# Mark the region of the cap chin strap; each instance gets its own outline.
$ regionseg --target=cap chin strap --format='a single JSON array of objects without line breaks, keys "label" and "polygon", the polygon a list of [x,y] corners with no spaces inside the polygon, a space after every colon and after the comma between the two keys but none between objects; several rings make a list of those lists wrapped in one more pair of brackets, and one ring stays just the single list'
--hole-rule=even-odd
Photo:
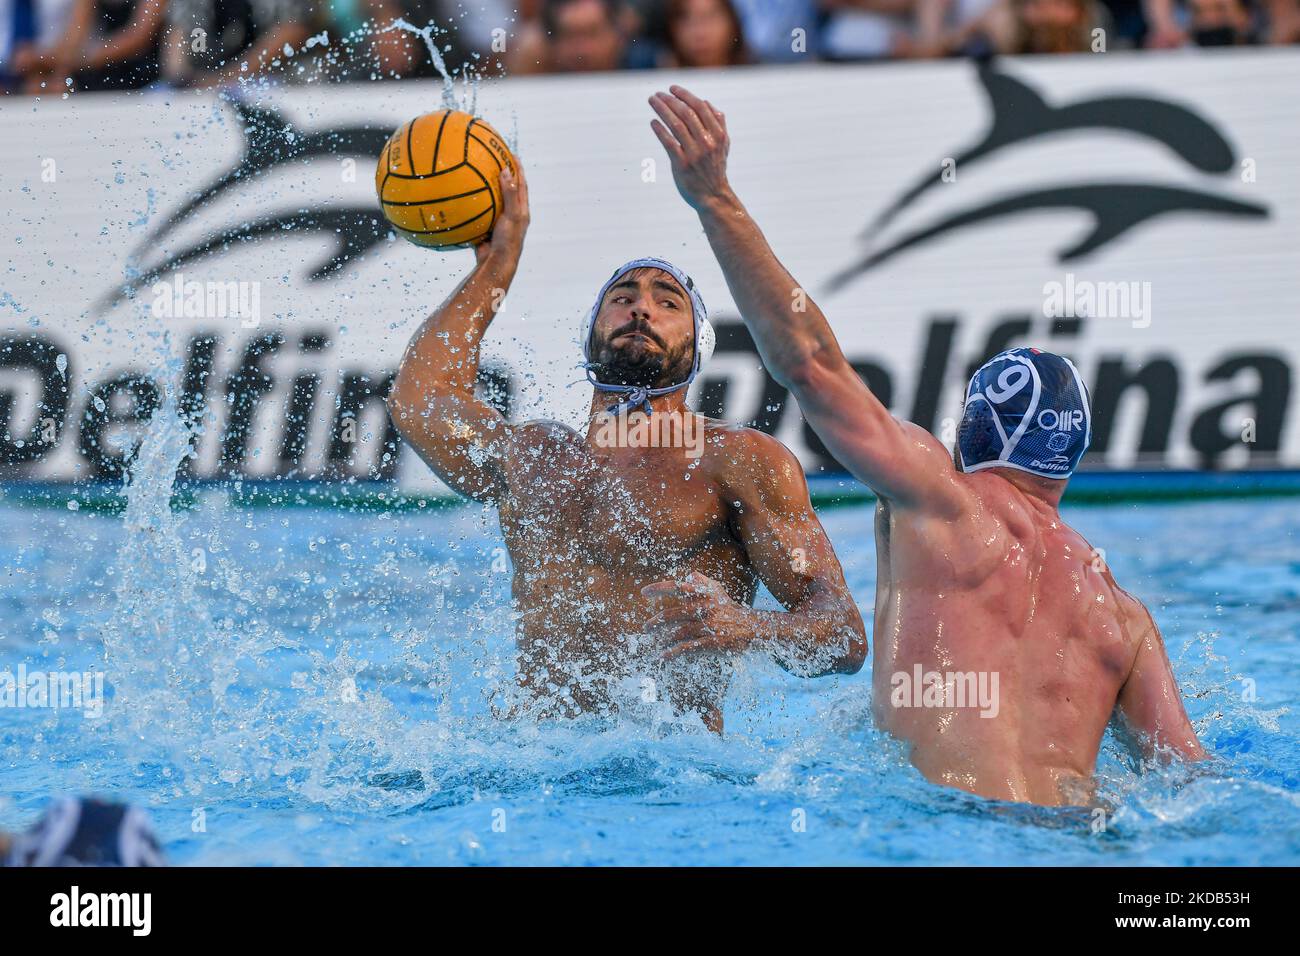
[{"label": "cap chin strap", "polygon": [[[591,385],[598,390],[611,393],[622,393],[623,397],[606,408],[608,413],[622,415],[640,406],[648,416],[654,413],[649,399],[690,387],[714,349],[715,333],[708,319],[703,301],[691,277],[667,261],[653,256],[630,261],[619,267],[601,289],[587,318],[583,343],[584,362],[580,365]],[[591,360],[591,340],[597,316],[604,298],[610,287],[621,277],[638,268],[655,268],[670,274],[686,291],[691,302],[694,325],[694,353],[691,370],[684,381],[669,386],[655,387],[603,383],[596,378],[595,371],[601,364]]]},{"label": "cap chin strap", "polygon": [[624,415],[640,406],[648,417],[654,413],[650,402],[651,398],[672,392],[689,386],[695,378],[694,372],[682,383],[665,387],[651,388],[644,386],[612,385],[598,381],[595,377],[592,362],[583,364],[589,382],[598,390],[606,392],[624,392],[623,398],[607,407],[606,412],[615,415]]}]

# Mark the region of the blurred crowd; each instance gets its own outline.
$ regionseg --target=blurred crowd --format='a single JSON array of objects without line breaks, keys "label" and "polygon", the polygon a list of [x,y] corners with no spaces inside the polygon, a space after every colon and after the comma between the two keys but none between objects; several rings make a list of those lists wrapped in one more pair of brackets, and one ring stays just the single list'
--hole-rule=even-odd
[{"label": "blurred crowd", "polygon": [[391,26],[400,19],[417,28],[431,24],[449,70],[471,69],[483,75],[691,67],[713,68],[748,64],[979,56],[994,53],[1037,54],[1300,43],[1300,0],[0,0],[0,89],[30,93],[133,88],[214,86],[259,76],[361,80],[432,75],[432,60],[419,35]]}]

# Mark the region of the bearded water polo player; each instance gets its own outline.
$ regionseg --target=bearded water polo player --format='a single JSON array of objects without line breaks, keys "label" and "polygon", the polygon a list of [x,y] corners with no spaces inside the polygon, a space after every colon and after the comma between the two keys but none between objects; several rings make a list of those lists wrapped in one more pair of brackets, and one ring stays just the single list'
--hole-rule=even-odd
[{"label": "bearded water polo player", "polygon": [[[847,362],[825,317],[810,298],[800,311],[794,283],[729,185],[725,167],[730,144],[724,115],[707,102],[676,86],[651,98],[653,130],[668,153],[680,194],[697,212],[737,305],[771,374],[794,394],[805,417],[837,460],[876,492],[877,581],[872,705],[878,724],[910,744],[912,762],[928,779],[992,798],[1055,805],[1089,803],[1100,742],[1113,713],[1145,758],[1201,760],[1205,755],[1186,713],[1157,626],[1144,605],[1119,587],[1097,552],[1060,518],[1059,501],[1092,436],[1088,390],[1071,361],[1037,349],[1011,349],[986,362],[969,382],[954,456],[925,428],[894,418]],[[957,691],[974,686],[996,689],[996,699],[960,701]]]},{"label": "bearded water polo player", "polygon": [[[723,698],[736,654],[759,648],[793,673],[809,676],[859,670],[866,655],[865,629],[834,553],[812,509],[801,465],[783,445],[763,433],[693,415],[685,405],[686,389],[712,351],[713,337],[701,296],[688,275],[661,259],[640,259],[619,268],[601,290],[582,330],[584,354],[593,391],[586,434],[549,420],[512,424],[476,394],[480,343],[518,267],[529,218],[526,180],[505,170],[501,178],[504,208],[488,242],[476,246],[476,268],[413,335],[387,400],[395,425],[437,475],[460,494],[495,505],[513,566],[512,594],[518,612],[518,682],[524,694],[512,711],[545,718],[614,713],[628,704],[667,703],[679,715],[697,714],[707,728],[721,733]],[[651,434],[691,434],[691,428],[660,426],[694,416],[703,446],[690,449],[663,442],[610,443],[609,416],[634,418]],[[787,610],[762,612],[751,606],[760,580]]]}]

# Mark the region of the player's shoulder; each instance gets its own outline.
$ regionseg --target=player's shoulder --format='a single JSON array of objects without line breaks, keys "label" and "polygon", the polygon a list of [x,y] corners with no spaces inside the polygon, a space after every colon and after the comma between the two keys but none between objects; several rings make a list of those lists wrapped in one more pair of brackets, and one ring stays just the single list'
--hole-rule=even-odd
[{"label": "player's shoulder", "polygon": [[502,484],[498,491],[498,504],[504,504],[519,485],[519,481],[528,482],[556,469],[576,471],[586,455],[583,439],[573,428],[559,421],[536,419],[510,425],[505,443],[501,448],[499,462]]},{"label": "player's shoulder", "polygon": [[539,450],[545,446],[555,443],[567,443],[582,442],[582,436],[570,426],[557,420],[541,419],[532,419],[512,425],[510,429],[510,441],[512,452]]},{"label": "player's shoulder", "polygon": [[764,491],[790,491],[806,496],[806,485],[802,465],[795,454],[780,440],[756,428],[706,419],[705,439],[715,471],[719,478],[728,484],[754,486]]},{"label": "player's shoulder", "polygon": [[1144,602],[1115,582],[1113,575],[1108,575],[1110,588],[1119,616],[1123,619],[1131,634],[1142,634],[1156,629],[1154,617]]},{"label": "player's shoulder", "polygon": [[727,422],[704,417],[706,444],[720,457],[733,462],[748,464],[797,461],[793,452],[777,438],[756,428]]}]

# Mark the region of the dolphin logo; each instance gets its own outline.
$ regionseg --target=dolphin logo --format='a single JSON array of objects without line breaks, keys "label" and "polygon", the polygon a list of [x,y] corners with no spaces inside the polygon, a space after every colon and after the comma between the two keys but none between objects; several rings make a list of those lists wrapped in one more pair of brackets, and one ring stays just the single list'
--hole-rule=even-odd
[{"label": "dolphin logo", "polygon": [[[364,126],[312,131],[300,130],[275,109],[256,107],[223,95],[234,112],[244,138],[245,150],[236,165],[210,182],[150,232],[131,254],[136,261],[177,227],[230,190],[293,162],[308,164],[320,157],[358,156],[373,161],[389,138],[393,129]],[[327,235],[333,242],[332,251],[308,272],[310,282],[336,275],[346,263],[365,254],[387,236],[391,229],[374,206],[357,207],[296,209],[241,222],[175,252],[153,268],[143,269],[108,296],[102,304],[108,308],[151,284],[170,271],[225,250],[233,242],[245,242],[286,231]]]},{"label": "dolphin logo", "polygon": [[[1062,133],[1084,130],[1119,130],[1160,144],[1193,168],[1207,174],[1224,174],[1236,167],[1236,157],[1231,146],[1213,125],[1186,107],[1155,99],[1131,96],[1100,97],[1057,107],[1049,105],[1034,89],[985,62],[978,65],[977,74],[992,107],[992,123],[984,138],[954,158],[958,168],[975,163],[1007,148]],[[1079,241],[1058,253],[1058,261],[1066,262],[1092,252],[1141,223],[1168,213],[1192,211],[1267,219],[1268,208],[1193,189],[1144,183],[1098,183],[1048,188],[999,198],[977,207],[959,211],[930,226],[905,235],[884,248],[871,253],[829,280],[832,291],[913,246],[945,233],[977,223],[1035,209],[1070,208],[1086,210],[1093,216],[1093,229]],[[865,239],[879,233],[904,209],[942,181],[942,169],[923,176],[876,217],[862,235]]]}]

